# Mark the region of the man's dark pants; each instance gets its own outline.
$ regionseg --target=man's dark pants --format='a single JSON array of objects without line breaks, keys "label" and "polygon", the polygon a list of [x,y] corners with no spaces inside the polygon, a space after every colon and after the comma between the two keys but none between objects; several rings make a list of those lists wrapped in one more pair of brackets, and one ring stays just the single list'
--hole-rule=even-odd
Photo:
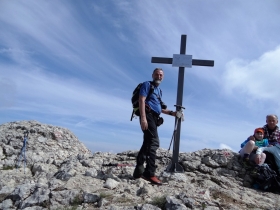
[{"label": "man's dark pants", "polygon": [[[137,165],[135,170],[136,174],[138,172],[139,174],[137,175],[141,176],[141,173],[144,168],[143,167],[144,162],[146,161],[146,167],[144,172],[143,175],[147,177],[151,177],[155,175],[156,166],[155,164],[156,156],[156,152],[159,147],[159,139],[157,129],[157,123],[158,115],[152,112],[147,113],[146,111],[146,116],[148,124],[148,129],[143,131],[144,135],[143,142],[142,146],[138,154],[137,159]],[[141,118],[140,121],[141,123]]]}]

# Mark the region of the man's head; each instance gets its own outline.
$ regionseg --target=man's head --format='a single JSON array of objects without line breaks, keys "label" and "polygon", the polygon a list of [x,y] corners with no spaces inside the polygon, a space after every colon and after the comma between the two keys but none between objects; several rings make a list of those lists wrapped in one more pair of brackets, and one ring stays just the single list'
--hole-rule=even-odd
[{"label": "man's head", "polygon": [[164,75],[164,73],[162,69],[161,68],[157,68],[155,69],[154,70],[152,76],[153,80],[156,85],[159,85],[163,79]]},{"label": "man's head", "polygon": [[266,121],[268,128],[272,130],[275,129],[276,126],[278,122],[278,119],[277,115],[267,115],[266,117]]},{"label": "man's head", "polygon": [[261,128],[256,128],[254,132],[254,136],[256,140],[262,140],[264,136],[264,130]]}]

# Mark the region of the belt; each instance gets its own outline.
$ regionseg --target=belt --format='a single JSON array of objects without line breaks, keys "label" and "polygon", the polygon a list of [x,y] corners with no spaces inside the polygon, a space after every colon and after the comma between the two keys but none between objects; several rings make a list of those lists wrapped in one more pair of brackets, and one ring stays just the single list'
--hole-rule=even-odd
[{"label": "belt", "polygon": [[159,117],[159,114],[153,110],[151,108],[150,114],[151,112],[154,116]]},{"label": "belt", "polygon": [[153,115],[157,117],[159,117],[160,114],[159,114],[153,110],[148,106],[146,104],[145,110],[147,113],[151,113]]}]

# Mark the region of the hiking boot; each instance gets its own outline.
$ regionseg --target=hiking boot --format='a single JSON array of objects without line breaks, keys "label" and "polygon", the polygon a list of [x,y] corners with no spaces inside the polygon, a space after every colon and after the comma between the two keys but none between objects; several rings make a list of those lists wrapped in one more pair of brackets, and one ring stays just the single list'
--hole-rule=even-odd
[{"label": "hiking boot", "polygon": [[162,185],[162,182],[155,176],[151,176],[153,177],[150,177],[151,182],[155,184]]},{"label": "hiking boot", "polygon": [[147,177],[143,175],[140,177],[152,183],[153,184],[162,185],[162,182],[155,176]]},{"label": "hiking boot", "polygon": [[136,179],[141,178],[142,175],[144,171],[144,166],[142,165],[138,165],[140,166],[136,166],[135,171],[134,169],[133,177]]}]

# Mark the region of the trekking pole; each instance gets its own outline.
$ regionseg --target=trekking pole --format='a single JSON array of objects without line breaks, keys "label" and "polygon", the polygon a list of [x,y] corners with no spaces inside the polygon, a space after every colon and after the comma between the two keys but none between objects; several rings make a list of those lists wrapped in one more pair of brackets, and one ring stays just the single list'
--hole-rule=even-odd
[{"label": "trekking pole", "polygon": [[185,108],[179,105],[174,105],[177,109],[178,107],[180,108],[178,112],[180,113],[177,117],[177,113],[175,117],[177,118],[176,119],[176,120],[173,133],[170,144],[168,151],[168,153],[171,147],[171,145],[174,139],[174,144],[175,142],[175,136],[177,131],[177,127],[179,119],[182,118],[182,122],[184,120],[183,113],[183,109],[185,109]]},{"label": "trekking pole", "polygon": [[132,112],[130,121],[132,121],[132,120],[134,116],[134,109]]},{"label": "trekking pole", "polygon": [[102,164],[102,166],[109,167],[126,167],[127,166],[134,167],[137,165],[133,164],[124,164],[114,163],[110,163],[108,164]]},{"label": "trekking pole", "polygon": [[180,118],[177,118],[176,121],[173,133],[170,143],[167,153],[169,152],[172,144],[173,140],[175,141],[175,136],[177,129],[178,119]]},{"label": "trekking pole", "polygon": [[178,105],[174,105],[178,111],[175,112],[177,112],[175,118],[176,116],[176,119],[173,133],[170,143],[169,147],[166,153],[166,158],[168,153],[169,153],[172,143],[172,141],[174,146],[175,144],[175,140],[176,142],[175,135],[176,137],[177,128],[179,120],[180,118],[183,122],[184,120],[183,109],[186,109],[182,106]]},{"label": "trekking pole", "polygon": [[23,159],[24,165],[24,173],[25,175],[26,160],[26,145],[28,140],[28,136],[29,132],[27,131],[25,131],[24,134],[24,138],[23,145],[21,149],[21,150],[18,160],[16,167],[17,169],[20,166],[21,162],[22,158]]}]

